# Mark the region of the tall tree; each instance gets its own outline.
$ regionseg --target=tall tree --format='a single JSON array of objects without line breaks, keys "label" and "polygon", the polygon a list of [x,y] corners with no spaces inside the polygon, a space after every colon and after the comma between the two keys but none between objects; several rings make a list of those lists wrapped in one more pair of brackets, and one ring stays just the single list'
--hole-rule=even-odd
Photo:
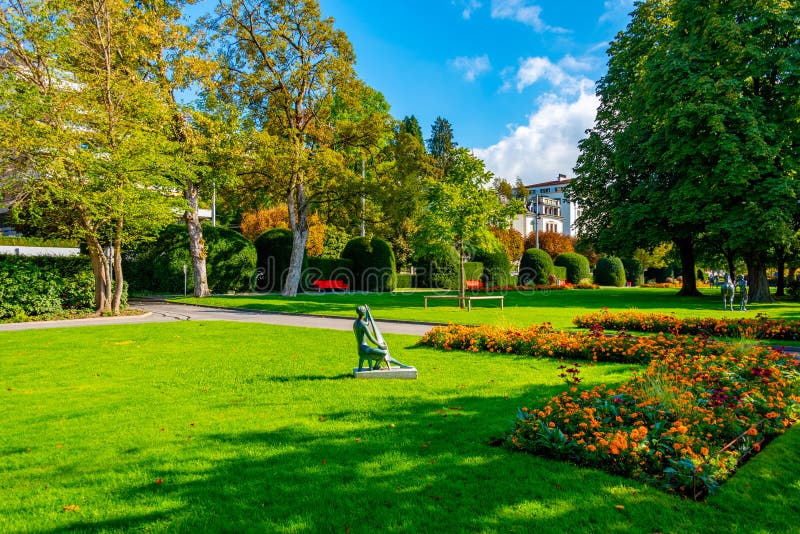
[{"label": "tall tree", "polygon": [[447,174],[450,170],[451,165],[453,165],[454,151],[458,145],[454,140],[454,135],[452,125],[448,120],[438,116],[431,127],[431,136],[427,141],[427,146],[429,154],[433,157],[436,164],[443,174]]},{"label": "tall tree", "polygon": [[405,116],[398,125],[397,132],[404,132],[410,135],[419,142],[420,145],[424,147],[425,145],[421,128],[417,118],[413,115],[409,116]]},{"label": "tall tree", "polygon": [[[0,119],[5,133],[14,135],[14,141],[3,139],[0,154],[28,220],[45,225],[57,219],[59,232],[85,240],[95,276],[95,297],[97,312],[119,313],[123,288],[121,250],[125,243],[151,235],[171,218],[172,203],[162,194],[165,138],[162,126],[165,117],[159,87],[148,79],[144,66],[152,57],[151,35],[152,13],[144,6],[123,1],[43,2],[32,0],[7,3],[0,7],[0,38],[3,104],[0,108]],[[109,245],[111,255],[105,255],[104,246]]]},{"label": "tall tree", "polygon": [[343,32],[334,29],[332,19],[322,19],[317,0],[232,0],[219,3],[216,9],[216,19],[210,22],[226,65],[219,79],[220,93],[243,110],[244,118],[253,127],[246,173],[270,177],[274,190],[280,190],[288,207],[290,227],[293,233],[293,244],[288,276],[283,289],[283,295],[293,296],[297,293],[308,232],[308,219],[315,193],[325,190],[327,180],[348,172],[344,156],[337,151],[346,141],[338,137],[337,122],[333,112],[336,98],[348,99],[356,80],[353,65],[355,60],[351,45]]}]

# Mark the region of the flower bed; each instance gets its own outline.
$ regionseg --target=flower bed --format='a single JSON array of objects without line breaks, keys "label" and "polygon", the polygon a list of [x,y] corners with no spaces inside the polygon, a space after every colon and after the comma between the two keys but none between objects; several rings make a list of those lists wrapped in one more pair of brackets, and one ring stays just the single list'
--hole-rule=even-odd
[{"label": "flower bed", "polygon": [[770,318],[762,314],[752,318],[679,318],[674,315],[633,311],[610,312],[607,308],[598,312],[576,316],[572,321],[577,326],[583,328],[598,326],[606,329],[649,332],[667,332],[692,335],[701,334],[725,337],[746,337],[754,339],[794,340],[800,339],[800,321]]},{"label": "flower bed", "polygon": [[714,489],[732,474],[743,458],[758,451],[765,441],[785,431],[795,419],[800,401],[799,361],[781,352],[714,341],[704,337],[672,336],[636,337],[628,335],[605,336],[598,332],[571,334],[553,331],[547,324],[522,330],[454,326],[434,328],[420,342],[448,350],[481,350],[537,356],[649,363],[647,368],[617,388],[599,386],[587,391],[572,387],[540,408],[520,408],[516,425],[506,440],[512,448],[602,469],[658,486],[694,498]]}]

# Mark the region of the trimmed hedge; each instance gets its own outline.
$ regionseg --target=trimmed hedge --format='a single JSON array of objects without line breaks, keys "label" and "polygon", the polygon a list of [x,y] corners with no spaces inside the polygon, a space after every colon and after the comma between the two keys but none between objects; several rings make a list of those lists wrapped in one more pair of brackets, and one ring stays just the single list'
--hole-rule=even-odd
[{"label": "trimmed hedge", "polygon": [[464,272],[465,280],[481,280],[483,276],[484,272],[484,266],[482,262],[464,262]]},{"label": "trimmed hedge", "polygon": [[624,258],[622,261],[625,273],[626,281],[635,286],[641,285],[644,281],[644,271],[641,263],[638,259],[632,258]]},{"label": "trimmed hedge", "polygon": [[622,287],[625,285],[625,270],[622,261],[616,257],[608,256],[600,259],[595,267],[594,282],[600,285]]},{"label": "trimmed hedge", "polygon": [[477,247],[474,251],[472,260],[483,263],[483,274],[487,286],[507,286],[513,284],[510,273],[511,269],[511,264],[507,253],[498,239],[494,238],[482,246]]},{"label": "trimmed hedge", "polygon": [[415,274],[415,286],[425,288],[458,289],[459,255],[455,248],[451,245],[437,243],[430,245],[425,253],[417,255],[414,259]]},{"label": "trimmed hedge", "polygon": [[342,258],[352,260],[353,266],[354,283],[353,288],[357,290],[367,291],[384,292],[392,291],[395,287],[396,266],[393,251],[387,241],[377,237],[370,238],[359,237],[349,241],[342,252]]},{"label": "trimmed hedge", "polygon": [[282,291],[289,269],[293,238],[292,231],[282,228],[275,228],[266,231],[259,235],[254,242],[257,257],[256,264],[259,271],[255,287],[260,291]]},{"label": "trimmed hedge", "polygon": [[555,266],[554,264],[553,273],[558,279],[562,281],[566,281],[567,279],[567,268],[562,266]]},{"label": "trimmed hedge", "polygon": [[405,289],[414,287],[413,285],[414,279],[414,275],[407,273],[398,273],[396,276],[396,289]]},{"label": "trimmed hedge", "polygon": [[[193,291],[193,267],[190,255],[188,234],[185,225],[174,224],[166,227],[159,236],[156,242],[146,244],[123,254],[123,267],[126,274],[126,278],[134,289],[171,293],[182,293],[184,279],[183,266],[187,267],[186,279],[187,283],[187,291]],[[247,291],[250,287],[250,281],[256,270],[256,250],[252,243],[238,232],[222,227],[203,226],[203,233],[207,251],[206,263],[208,284],[211,291],[218,293],[230,291]]]},{"label": "trimmed hedge", "polygon": [[[0,319],[21,319],[62,312],[66,309],[83,310],[90,310],[94,308],[94,297],[95,283],[90,261],[87,256],[67,257],[31,257],[14,255],[12,256],[0,256]],[[123,292],[122,307],[127,305],[127,293]]]},{"label": "trimmed hedge", "polygon": [[304,270],[303,282],[305,289],[313,289],[312,282],[318,280],[338,280],[345,281],[349,287],[353,287],[354,283],[353,268],[353,261],[348,259],[340,259],[322,258],[307,258],[307,266]]},{"label": "trimmed hedge", "polygon": [[556,257],[553,265],[566,268],[566,274],[564,279],[571,284],[578,284],[583,280],[591,277],[591,273],[589,261],[583,254],[572,252],[563,253]]},{"label": "trimmed hedge", "polygon": [[543,285],[549,283],[549,276],[553,274],[554,266],[553,261],[548,253],[543,250],[534,248],[529,248],[523,255],[520,262],[519,274],[518,281],[519,285]]}]

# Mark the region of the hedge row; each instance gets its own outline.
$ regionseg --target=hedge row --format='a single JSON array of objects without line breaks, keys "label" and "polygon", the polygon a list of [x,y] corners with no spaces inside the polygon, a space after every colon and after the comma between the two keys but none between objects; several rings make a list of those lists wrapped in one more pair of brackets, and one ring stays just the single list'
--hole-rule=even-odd
[{"label": "hedge row", "polygon": [[[67,257],[31,257],[14,255],[12,256],[0,256],[0,319],[8,319],[23,320],[27,318],[59,313],[65,310],[94,309],[94,278],[89,258],[85,256]],[[125,294],[122,302],[126,302]]]}]

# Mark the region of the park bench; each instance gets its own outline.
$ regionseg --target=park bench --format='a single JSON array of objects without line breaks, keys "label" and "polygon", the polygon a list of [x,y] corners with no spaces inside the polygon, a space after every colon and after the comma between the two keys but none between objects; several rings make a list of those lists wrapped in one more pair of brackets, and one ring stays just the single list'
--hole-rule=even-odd
[{"label": "park bench", "polygon": [[485,287],[483,281],[481,280],[466,280],[465,283],[465,288],[468,290],[476,290],[481,289]]},{"label": "park bench", "polygon": [[460,304],[462,300],[466,302],[468,311],[471,311],[472,307],[472,302],[476,300],[500,300],[500,309],[504,309],[504,296],[499,295],[466,296],[462,297],[457,295],[429,295],[424,297],[424,307],[428,309],[428,299],[446,299],[457,300]]},{"label": "park bench", "polygon": [[340,280],[316,280],[311,283],[318,291],[332,290],[333,291],[337,290],[341,290],[345,291],[349,289],[349,285],[347,282]]}]

